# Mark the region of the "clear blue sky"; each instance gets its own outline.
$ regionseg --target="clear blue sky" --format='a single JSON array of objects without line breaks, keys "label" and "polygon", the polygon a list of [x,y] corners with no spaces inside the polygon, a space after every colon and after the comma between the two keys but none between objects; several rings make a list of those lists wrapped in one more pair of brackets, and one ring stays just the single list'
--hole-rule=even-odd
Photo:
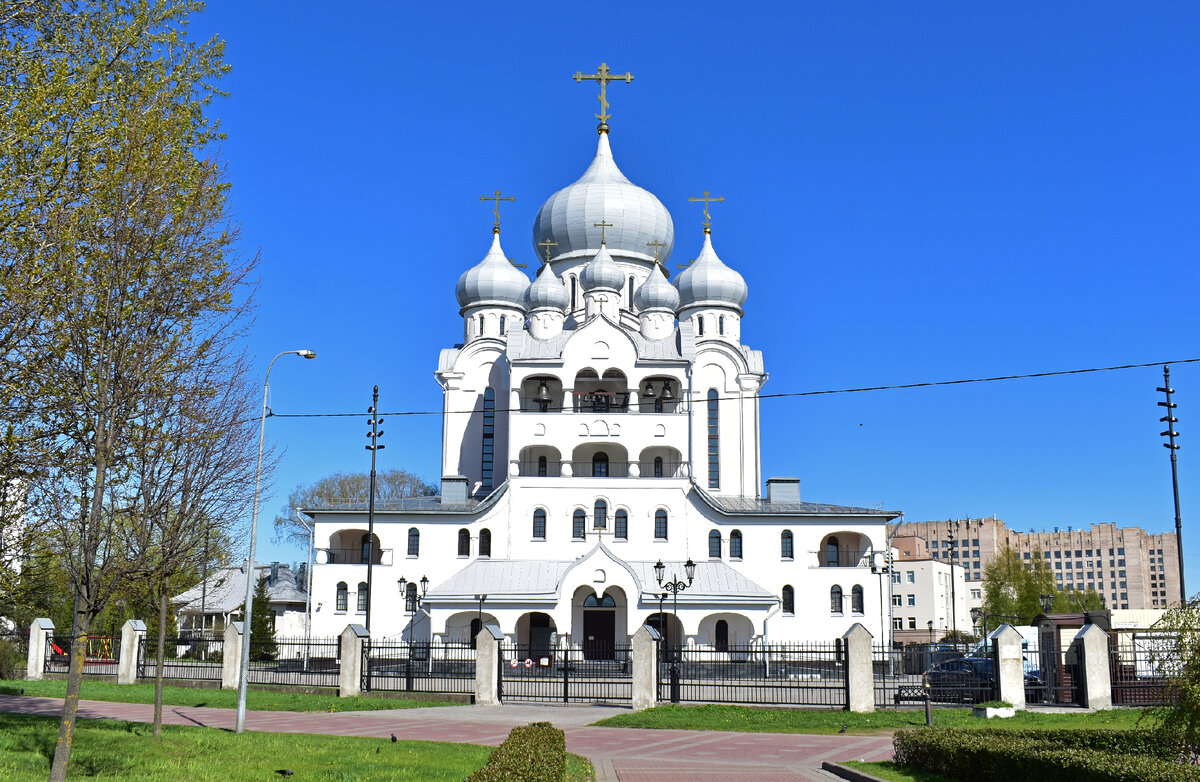
[{"label": "clear blue sky", "polygon": [[[262,251],[258,316],[249,348],[263,367],[279,349],[314,348],[317,361],[281,360],[271,378],[275,412],[363,412],[377,382],[384,410],[439,410],[436,355],[461,337],[454,282],[488,250],[492,213],[477,197],[500,188],[518,198],[503,214],[505,251],[536,268],[530,236],[533,215],[548,194],[578,178],[595,150],[595,88],[569,78],[603,62],[637,79],[610,88],[614,156],[629,178],[655,193],[674,215],[677,239],[671,267],[696,255],[702,215],[686,198],[707,189],[728,199],[713,208],[715,248],[750,285],[742,338],[765,353],[771,393],[868,386],[1200,357],[1197,317],[1200,159],[1200,7],[1185,3],[925,4],[812,3],[587,5],[551,4],[246,3],[214,2],[192,22],[195,36],[220,35],[227,43],[229,97],[213,104],[229,136],[223,148],[246,252]],[[1173,530],[1168,454],[1160,444],[1159,368],[1037,380],[765,401],[763,471],[801,477],[805,499],[900,509],[910,521],[996,514],[1018,531],[1104,522]],[[272,419],[266,431],[284,456],[263,512],[260,558],[303,559],[303,551],[271,543],[270,519],[291,487],[334,471],[368,468],[362,419]],[[1172,374],[1179,405],[1185,552],[1200,553],[1200,365],[1177,365]],[[436,416],[388,419],[381,463],[438,478],[440,423]],[[1188,572],[1190,592],[1200,590],[1200,567]]]}]

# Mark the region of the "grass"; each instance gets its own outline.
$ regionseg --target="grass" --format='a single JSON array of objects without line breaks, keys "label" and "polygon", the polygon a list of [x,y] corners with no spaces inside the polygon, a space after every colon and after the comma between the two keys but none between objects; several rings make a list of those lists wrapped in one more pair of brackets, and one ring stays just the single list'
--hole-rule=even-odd
[{"label": "grass", "polygon": [[[457,705],[445,702],[408,699],[358,696],[343,698],[334,695],[290,693],[250,689],[247,693],[247,709],[256,710],[307,712],[362,711]],[[154,699],[154,684],[119,685],[114,683],[84,680],[80,698],[99,701],[151,704]],[[237,690],[206,689],[163,686],[163,704],[175,706],[205,706],[223,708],[236,708]],[[25,696],[65,698],[66,682],[62,680],[41,680],[37,681],[0,681],[0,695],[19,695],[23,689]]]},{"label": "grass", "polygon": [[[275,770],[291,769],[295,779],[334,782],[357,780],[409,780],[418,781],[461,780],[485,764],[493,747],[435,742],[392,742],[386,739],[249,732],[239,735],[209,728],[164,726],[162,739],[152,739],[149,725],[105,720],[80,720],[77,725],[69,770],[71,778],[84,776],[137,781],[162,780],[198,782],[278,779]],[[42,781],[47,777],[58,730],[58,718],[0,714],[0,778],[8,782]]]},{"label": "grass", "polygon": [[[594,724],[600,726],[665,729],[715,730],[746,732],[829,734],[839,733],[844,725],[850,734],[870,734],[889,733],[897,729],[920,727],[925,725],[924,710],[882,710],[868,715],[830,710],[769,709],[739,706],[710,704],[694,706],[667,705],[607,718]],[[973,717],[970,709],[935,709],[933,717],[934,725],[938,727],[1035,729],[1070,728],[1095,728],[1128,729],[1136,727],[1144,712],[1130,709],[1108,710],[1091,713],[1069,712],[1039,713],[1020,711],[1013,718],[987,720]]]},{"label": "grass", "polygon": [[595,773],[591,763],[587,759],[580,756],[568,753],[567,759],[566,782],[595,782]]},{"label": "grass", "polygon": [[841,764],[873,775],[889,782],[957,782],[942,775],[917,769],[899,766],[890,761],[879,762],[845,761]]}]

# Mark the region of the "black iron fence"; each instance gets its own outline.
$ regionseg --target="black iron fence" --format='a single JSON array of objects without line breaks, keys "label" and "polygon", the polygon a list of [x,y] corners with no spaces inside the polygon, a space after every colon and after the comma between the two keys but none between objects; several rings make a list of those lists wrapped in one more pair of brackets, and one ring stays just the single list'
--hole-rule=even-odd
[{"label": "black iron fence", "polygon": [[517,701],[616,703],[629,703],[632,699],[632,647],[627,644],[602,644],[591,648],[577,649],[548,648],[535,645],[505,645],[501,647],[500,664],[501,699],[506,702]]},{"label": "black iron fence", "polygon": [[967,645],[946,643],[908,644],[894,648],[881,644],[872,645],[872,657],[876,707],[923,707],[927,697],[933,707],[955,707],[994,700],[996,690],[996,679],[993,659],[985,653],[974,651]]},{"label": "black iron fence", "polygon": [[305,639],[276,638],[259,640],[252,637],[249,646],[250,664],[247,682],[257,684],[273,684],[306,686],[337,687],[339,683],[339,641],[338,637]]},{"label": "black iron fence", "polygon": [[[163,659],[163,678],[168,679],[221,681],[224,652],[222,637],[212,634],[197,634],[188,636],[170,637],[165,639]],[[157,675],[158,648],[157,637],[142,637],[139,642],[137,676],[144,678],[153,678]]]},{"label": "black iron fence", "polygon": [[[118,672],[120,648],[120,638],[116,636],[90,635],[85,640],[86,653],[83,668],[83,675],[99,675],[116,676]],[[68,673],[73,637],[64,635],[55,635],[50,637],[46,648],[44,673]]]},{"label": "black iron fence", "polygon": [[372,640],[363,645],[362,689],[372,691],[451,693],[469,694],[474,692],[476,650],[469,642],[427,643],[412,643],[401,641]]},{"label": "black iron fence", "polygon": [[707,702],[754,703],[846,707],[847,697],[844,648],[841,638],[831,642],[793,643],[712,647],[662,648],[660,656],[660,677],[659,699],[675,702]]},{"label": "black iron fence", "polygon": [[1120,643],[1109,651],[1111,688],[1113,705],[1130,706],[1153,706],[1171,703],[1168,684],[1171,671],[1171,661],[1153,645],[1142,642],[1138,639],[1130,639],[1127,646]]},{"label": "black iron fence", "polygon": [[1022,655],[1027,703],[1054,705],[1078,705],[1083,703],[1082,673],[1078,647],[1061,648],[1051,635],[1041,635],[1039,647],[1023,649]]}]

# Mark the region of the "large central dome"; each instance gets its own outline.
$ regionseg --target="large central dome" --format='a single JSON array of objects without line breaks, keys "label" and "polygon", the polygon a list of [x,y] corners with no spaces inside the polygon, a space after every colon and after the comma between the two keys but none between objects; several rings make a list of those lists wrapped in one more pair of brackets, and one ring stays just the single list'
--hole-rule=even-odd
[{"label": "large central dome", "polygon": [[552,250],[554,260],[595,256],[601,245],[601,229],[593,224],[604,222],[612,225],[605,230],[606,246],[614,256],[653,262],[655,257],[650,241],[664,243],[658,254],[659,262],[665,262],[673,249],[674,233],[672,220],[668,211],[654,195],[630,182],[618,168],[612,156],[607,132],[601,132],[595,158],[579,180],[553,194],[541,207],[534,222],[533,234],[536,252],[541,255],[539,243],[547,240],[558,243]]}]

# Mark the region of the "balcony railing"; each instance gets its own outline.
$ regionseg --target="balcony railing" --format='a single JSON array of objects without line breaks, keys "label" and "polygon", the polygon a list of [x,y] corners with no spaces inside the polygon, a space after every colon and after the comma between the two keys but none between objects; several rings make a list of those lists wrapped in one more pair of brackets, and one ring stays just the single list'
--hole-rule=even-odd
[{"label": "balcony railing", "polygon": [[592,394],[584,393],[576,394],[565,404],[560,400],[541,402],[528,397],[523,397],[520,402],[521,412],[537,412],[552,413],[571,412],[595,414],[632,413],[686,413],[686,406],[676,399],[664,401],[659,404],[653,399],[643,399],[631,405],[629,392],[606,392]]},{"label": "balcony railing", "polygon": [[[324,548],[318,550],[326,553],[326,564],[367,564],[368,558],[368,552],[361,548],[356,547],[352,548]],[[375,556],[373,564],[391,565],[392,549],[375,549]]]},{"label": "balcony railing", "polygon": [[819,567],[856,567],[868,565],[871,552],[869,548],[864,550],[846,547],[838,547],[836,551],[828,548],[812,552],[817,555]]}]

